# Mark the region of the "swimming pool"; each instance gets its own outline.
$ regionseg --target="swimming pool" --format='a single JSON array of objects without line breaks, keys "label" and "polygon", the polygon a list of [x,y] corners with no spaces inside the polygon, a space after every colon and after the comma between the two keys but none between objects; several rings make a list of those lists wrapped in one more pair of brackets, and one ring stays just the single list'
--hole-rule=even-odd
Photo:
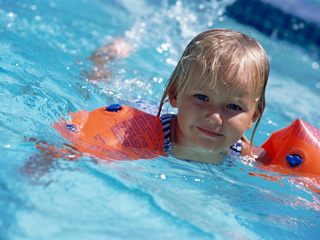
[{"label": "swimming pool", "polygon": [[[120,0],[116,1],[90,0],[11,1],[0,0],[1,32],[1,43],[0,74],[1,78],[0,105],[1,152],[0,183],[0,239],[201,239],[318,239],[320,232],[320,197],[288,176],[276,181],[269,181],[247,174],[262,171],[238,161],[231,167],[227,162],[220,166],[183,161],[169,157],[147,160],[97,163],[94,159],[84,156],[75,161],[69,161],[75,157],[69,153],[57,157],[52,153],[44,156],[35,146],[43,141],[60,149],[67,142],[54,131],[51,124],[71,112],[85,109],[89,111],[111,103],[120,102],[155,112],[165,83],[185,46],[195,34],[212,27],[228,27],[251,35],[261,42],[270,58],[271,71],[267,95],[267,107],[255,138],[255,144],[260,145],[275,131],[288,125],[298,117],[320,129],[320,94],[319,61],[301,47],[265,36],[254,29],[241,24],[224,15],[225,6],[234,1],[164,1]],[[97,48],[119,36],[125,36],[135,48],[129,58],[117,60],[110,65],[111,77],[98,82],[90,79],[92,63],[88,58]]]}]

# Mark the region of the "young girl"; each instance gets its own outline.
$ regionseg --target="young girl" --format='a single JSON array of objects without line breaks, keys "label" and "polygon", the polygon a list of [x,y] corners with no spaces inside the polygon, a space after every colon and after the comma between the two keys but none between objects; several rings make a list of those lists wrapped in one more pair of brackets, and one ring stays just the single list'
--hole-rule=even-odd
[{"label": "young girl", "polygon": [[165,150],[170,150],[178,158],[217,164],[221,162],[221,155],[229,149],[242,156],[253,156],[258,160],[266,163],[270,160],[267,153],[261,148],[254,146],[245,138],[244,133],[246,129],[250,129],[257,120],[252,136],[252,139],[265,107],[265,93],[269,72],[269,63],[266,53],[258,42],[249,36],[232,30],[224,29],[213,29],[202,33],[197,36],[189,43],[167,83],[159,108],[158,116],[160,116],[164,102],[170,102],[171,106],[178,109],[178,115],[163,114],[161,120],[165,137]]},{"label": "young girl", "polygon": [[[249,36],[229,29],[212,29],[204,32],[195,37],[186,48],[167,84],[159,107],[158,116],[160,116],[164,103],[169,102],[171,106],[178,109],[178,115],[162,114],[161,121],[165,137],[164,147],[166,151],[170,151],[178,158],[217,164],[221,163],[222,156],[228,149],[241,156],[248,156],[268,164],[270,159],[264,149],[252,145],[244,135],[245,129],[250,129],[257,120],[252,136],[253,137],[265,107],[265,93],[269,72],[269,63],[266,53],[258,42]],[[129,53],[118,49],[130,49],[123,39],[119,44],[117,40],[100,48],[104,51],[97,51],[93,56],[93,61],[100,64],[108,62],[110,54],[122,56],[119,52]]]}]

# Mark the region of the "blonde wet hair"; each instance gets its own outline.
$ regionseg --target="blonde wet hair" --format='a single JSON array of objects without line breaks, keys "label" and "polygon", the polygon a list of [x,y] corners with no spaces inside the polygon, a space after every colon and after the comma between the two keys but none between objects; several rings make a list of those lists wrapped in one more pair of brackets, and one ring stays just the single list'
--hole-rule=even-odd
[{"label": "blonde wet hair", "polygon": [[[262,47],[256,40],[249,36],[233,30],[227,29],[213,29],[201,33],[194,38],[187,46],[177,65],[168,81],[159,106],[158,116],[160,116],[163,105],[172,98],[176,97],[179,92],[184,92],[191,86],[197,86],[201,87],[204,83],[209,84],[209,87],[213,88],[217,82],[225,84],[232,92],[230,94],[236,93],[238,89],[244,86],[252,88],[252,99],[256,104],[256,110],[257,122],[253,131],[250,144],[252,149],[252,141],[258,125],[261,119],[265,106],[265,93],[269,75],[269,63],[267,55]],[[242,137],[249,142],[244,136]]]}]

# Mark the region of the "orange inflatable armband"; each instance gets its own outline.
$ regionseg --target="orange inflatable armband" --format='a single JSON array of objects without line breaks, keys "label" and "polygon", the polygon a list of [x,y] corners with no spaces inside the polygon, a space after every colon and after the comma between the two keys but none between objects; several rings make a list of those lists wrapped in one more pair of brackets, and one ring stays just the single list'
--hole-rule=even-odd
[{"label": "orange inflatable armband", "polygon": [[273,158],[269,165],[262,167],[263,169],[278,172],[282,174],[306,176],[320,176],[320,130],[301,120],[299,118],[287,127],[281,130],[274,132],[271,136],[261,147],[265,149],[271,156]]},{"label": "orange inflatable armband", "polygon": [[115,104],[97,109],[90,112],[80,111],[73,114],[71,121],[68,123],[61,121],[53,126],[63,137],[72,142],[72,145],[81,152],[105,159],[116,160],[147,159],[156,157],[164,153],[163,143],[164,137],[159,117],[151,115],[137,109],[124,105]]}]

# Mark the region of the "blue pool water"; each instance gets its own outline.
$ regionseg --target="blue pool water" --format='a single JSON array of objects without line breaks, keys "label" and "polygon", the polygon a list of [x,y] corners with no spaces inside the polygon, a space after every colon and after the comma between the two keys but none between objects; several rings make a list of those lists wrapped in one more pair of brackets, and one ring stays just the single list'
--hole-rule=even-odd
[{"label": "blue pool water", "polygon": [[[73,162],[75,152],[62,153],[58,157],[55,151],[45,154],[35,147],[44,142],[57,148],[71,149],[52,127],[52,123],[71,112],[85,109],[89,111],[116,102],[127,104],[155,112],[164,86],[185,46],[195,34],[213,27],[232,28],[251,35],[262,43],[268,54],[271,65],[270,81],[267,92],[267,107],[255,138],[255,144],[260,145],[275,131],[288,125],[298,117],[320,129],[320,74],[319,59],[299,46],[267,37],[252,28],[240,24],[224,15],[225,7],[234,1],[201,1],[93,0],[32,0],[28,1],[0,0],[0,32],[1,36],[0,75],[0,129],[1,133],[0,142],[1,157],[0,166],[0,239],[158,239],[318,239],[320,232],[320,196],[299,183],[296,178],[284,176],[277,181],[269,181],[247,174],[251,172],[264,172],[237,159],[232,167],[228,163],[230,159],[220,166],[184,161],[169,157],[147,160],[97,163],[93,158],[84,155]],[[126,37],[135,48],[127,59],[119,59],[109,64],[110,77],[98,82],[89,78],[94,64],[89,59],[93,51],[116,37]]]}]

